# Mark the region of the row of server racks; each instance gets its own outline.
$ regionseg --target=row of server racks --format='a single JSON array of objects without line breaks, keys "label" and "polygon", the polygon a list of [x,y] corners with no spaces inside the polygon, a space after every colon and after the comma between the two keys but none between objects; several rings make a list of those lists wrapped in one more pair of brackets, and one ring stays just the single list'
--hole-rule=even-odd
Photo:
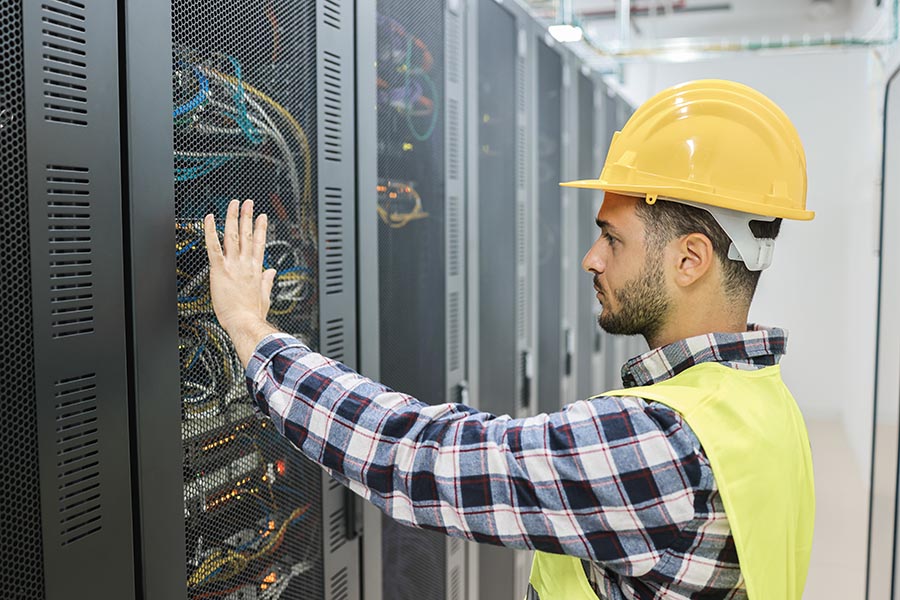
[{"label": "row of server racks", "polygon": [[559,188],[558,181],[598,175],[610,139],[633,109],[568,49],[554,42],[521,4],[508,0],[229,0],[212,4],[183,0],[0,0],[3,87],[0,91],[0,174],[4,198],[0,291],[6,324],[0,446],[4,481],[0,590],[9,599],[298,600],[523,598],[530,565],[529,554],[482,546],[396,525],[325,474],[254,414],[238,359],[211,308],[201,218],[212,211],[221,225],[229,199],[251,199],[270,219],[265,262],[277,271],[269,320],[331,357],[428,403],[463,402],[500,415],[530,416],[618,386],[619,366],[640,348],[634,340],[609,338],[597,329],[592,284],[579,262],[594,240],[599,194]]}]

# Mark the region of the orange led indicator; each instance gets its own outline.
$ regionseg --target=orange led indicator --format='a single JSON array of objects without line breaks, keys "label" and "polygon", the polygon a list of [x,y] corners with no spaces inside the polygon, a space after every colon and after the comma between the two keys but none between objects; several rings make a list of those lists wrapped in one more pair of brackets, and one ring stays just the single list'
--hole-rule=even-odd
[{"label": "orange led indicator", "polygon": [[286,472],[286,465],[284,460],[278,460],[276,463],[276,470],[279,476],[284,476]]}]

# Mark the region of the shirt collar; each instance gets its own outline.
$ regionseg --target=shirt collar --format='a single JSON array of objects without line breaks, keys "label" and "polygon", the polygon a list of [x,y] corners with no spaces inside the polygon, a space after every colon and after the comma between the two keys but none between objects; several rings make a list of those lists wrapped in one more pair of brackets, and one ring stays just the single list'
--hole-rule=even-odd
[{"label": "shirt collar", "polygon": [[623,383],[626,388],[650,385],[667,380],[695,365],[707,362],[724,363],[737,369],[756,369],[777,364],[786,352],[788,332],[783,329],[750,324],[744,333],[712,333],[685,339],[647,352],[628,361],[622,368]]}]

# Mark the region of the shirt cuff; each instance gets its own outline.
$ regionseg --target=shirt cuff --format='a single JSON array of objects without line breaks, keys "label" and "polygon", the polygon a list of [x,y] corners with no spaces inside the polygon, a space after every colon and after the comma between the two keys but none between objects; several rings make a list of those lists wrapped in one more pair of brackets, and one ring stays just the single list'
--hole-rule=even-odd
[{"label": "shirt cuff", "polygon": [[247,390],[257,409],[264,414],[268,416],[268,407],[264,395],[257,389],[257,382],[261,381],[260,375],[265,372],[274,358],[285,349],[296,349],[302,352],[311,352],[310,348],[294,336],[280,332],[267,335],[257,346],[245,370],[245,374]]}]

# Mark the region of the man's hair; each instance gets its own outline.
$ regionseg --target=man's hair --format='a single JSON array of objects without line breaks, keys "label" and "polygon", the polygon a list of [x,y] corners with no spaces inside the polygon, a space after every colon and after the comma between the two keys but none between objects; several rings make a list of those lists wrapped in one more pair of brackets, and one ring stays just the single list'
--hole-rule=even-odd
[{"label": "man's hair", "polygon": [[[708,211],[676,202],[662,200],[651,206],[642,200],[637,203],[637,215],[644,222],[648,247],[659,251],[673,239],[693,233],[701,233],[710,239],[716,256],[722,266],[725,291],[742,299],[749,305],[756,290],[761,272],[749,270],[743,262],[729,259],[728,252],[732,242],[725,231]],[[770,222],[762,221],[750,221],[750,229],[757,238],[776,238],[780,230],[782,218]]]}]

